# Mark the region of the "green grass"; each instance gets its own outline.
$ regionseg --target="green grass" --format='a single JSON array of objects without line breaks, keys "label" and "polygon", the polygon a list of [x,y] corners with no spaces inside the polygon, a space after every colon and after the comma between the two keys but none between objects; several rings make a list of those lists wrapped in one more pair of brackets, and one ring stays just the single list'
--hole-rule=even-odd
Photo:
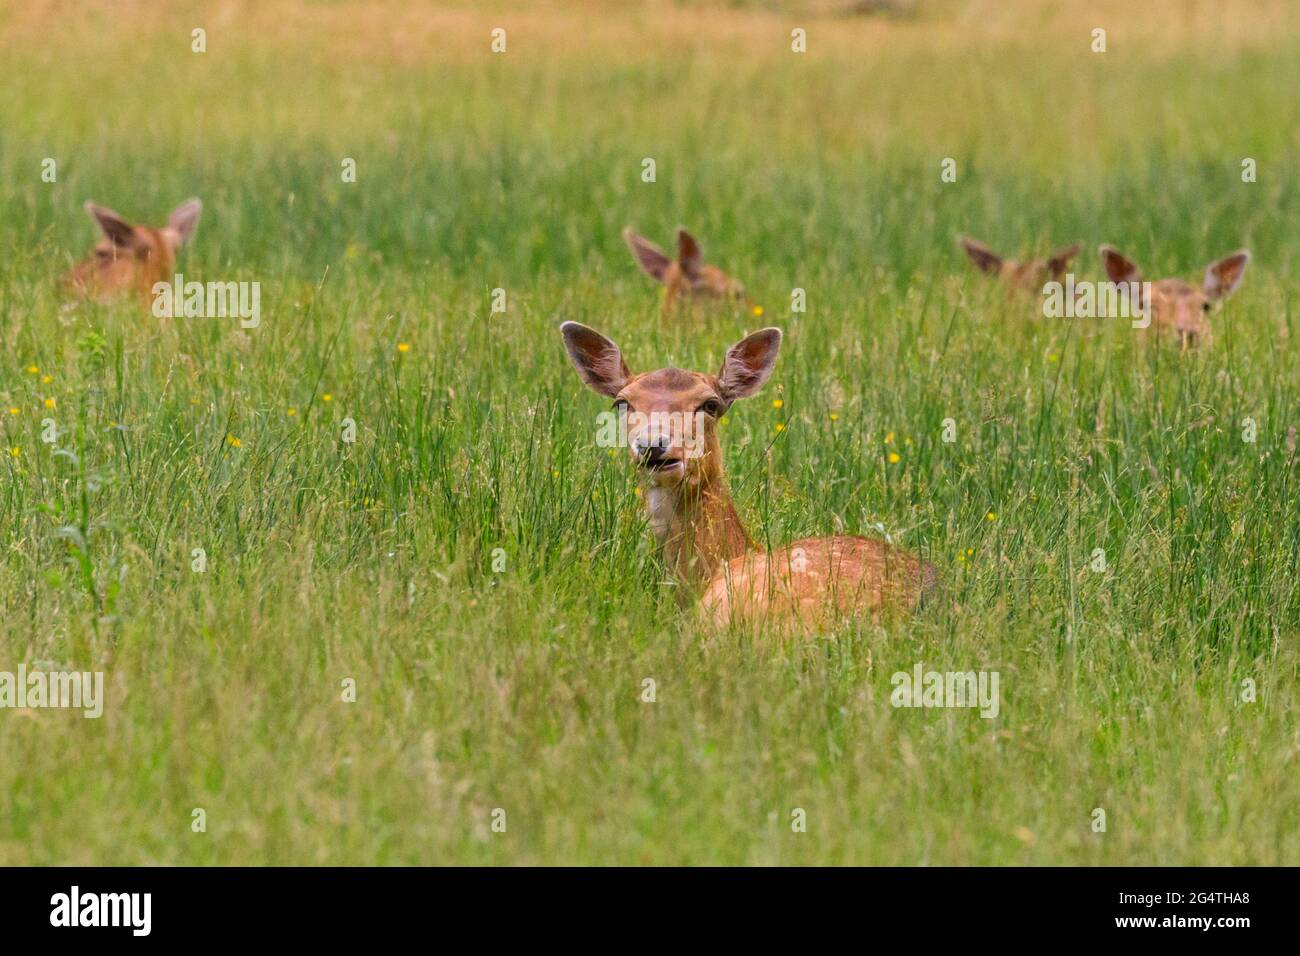
[{"label": "green grass", "polygon": [[[718,5],[406,9],[303,3],[133,10],[92,3],[53,30],[23,4],[0,7],[7,77],[0,91],[0,340],[0,474],[0,671],[37,666],[105,671],[105,716],[0,710],[0,863],[193,864],[455,863],[1300,864],[1296,691],[1300,629],[1300,473],[1287,430],[1300,428],[1296,248],[1300,43],[1286,7],[1232,2],[1221,20],[1174,1],[1053,15],[1046,4],[923,3],[908,18],[815,18]],[[665,583],[625,461],[593,446],[598,400],[568,367],[556,328],[566,318],[592,324],[620,342],[635,371],[670,364],[713,371],[727,346],[755,324],[780,324],[788,338],[767,390],[731,411],[722,435],[736,501],[757,541],[882,527],[940,567],[943,595],[914,619],[848,624],[799,644],[747,632],[704,639]],[[952,241],[962,231],[1013,254],[1084,242],[1076,272],[1098,279],[1097,243],[1116,243],[1155,277],[1199,274],[1209,260],[1244,245],[1255,255],[1243,286],[1217,317],[1214,348],[1186,356],[1115,321],[1047,321],[971,273]],[[188,278],[261,282],[262,326],[243,334],[230,320],[154,320],[131,303],[61,312],[54,279],[95,237],[80,207],[88,197],[152,223],[189,194],[205,199],[204,220],[179,265]],[[764,319],[723,311],[661,324],[656,291],[635,271],[617,234],[627,222],[662,242],[680,221],[766,306]],[[890,674],[925,668],[1000,672],[1001,715],[890,707]],[[791,22],[808,25],[810,53],[789,53]],[[189,53],[189,29],[207,22],[209,53]],[[1093,25],[1109,26],[1109,53],[1087,52]],[[489,29],[509,28],[508,54],[488,54]],[[940,183],[939,161],[958,159],[958,183]],[[358,183],[340,182],[342,157],[358,159]],[[793,287],[807,289],[808,312],[789,314]],[[1242,157],[1258,160],[1259,182],[1240,182]],[[507,289],[508,312],[488,314],[495,287]],[[39,180],[45,156],[58,159],[58,183]],[[657,158],[658,182],[640,182],[644,156]],[[58,446],[41,443],[42,419],[56,420]],[[355,446],[338,441],[345,416],[358,425]],[[807,810],[807,833],[791,832],[792,808]],[[190,832],[193,808],[206,809],[207,833]],[[192,549],[206,549],[208,571],[191,572]],[[1105,548],[1108,571],[1089,570],[1093,548]],[[81,562],[62,527],[86,542]]]}]

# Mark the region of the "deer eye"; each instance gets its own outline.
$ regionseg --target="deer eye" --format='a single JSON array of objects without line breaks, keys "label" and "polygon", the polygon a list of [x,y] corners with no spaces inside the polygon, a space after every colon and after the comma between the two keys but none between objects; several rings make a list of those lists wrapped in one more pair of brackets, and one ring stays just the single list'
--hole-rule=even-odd
[{"label": "deer eye", "polygon": [[722,403],[716,399],[709,399],[700,405],[697,410],[711,417],[716,418],[722,414],[723,410]]},{"label": "deer eye", "polygon": [[632,410],[630,403],[624,399],[617,399],[613,404],[613,408],[616,412],[625,413],[630,413]]}]

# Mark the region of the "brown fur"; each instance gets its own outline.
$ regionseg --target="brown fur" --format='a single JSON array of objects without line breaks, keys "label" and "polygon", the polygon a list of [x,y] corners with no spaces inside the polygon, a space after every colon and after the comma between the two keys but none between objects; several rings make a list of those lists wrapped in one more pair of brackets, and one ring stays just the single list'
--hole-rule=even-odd
[{"label": "brown fur", "polygon": [[[1242,250],[1208,264],[1200,286],[1177,279],[1161,279],[1151,283],[1151,302],[1141,304],[1150,306],[1151,326],[1159,333],[1174,335],[1183,348],[1209,343],[1213,340],[1209,316],[1216,305],[1228,297],[1242,280],[1249,258],[1248,251]],[[1137,265],[1111,246],[1103,245],[1098,250],[1110,281],[1117,283],[1143,282]]]},{"label": "brown fur", "polygon": [[[755,393],[771,373],[782,334],[772,327],[752,334],[731,348],[718,375],[667,368],[631,375],[616,344],[588,327],[568,321],[561,328],[569,355],[583,380],[596,391],[641,414],[663,413],[687,416],[705,408],[704,432],[694,454],[680,427],[657,428],[628,418],[626,438],[632,461],[641,468],[650,523],[667,565],[681,585],[684,599],[700,598],[699,611],[705,620],[720,626],[747,621],[760,621],[807,632],[839,616],[874,616],[890,607],[910,612],[935,582],[935,569],[911,554],[886,542],[851,535],[804,539],[771,552],[756,550],[738,515],[727,488],[716,422],[733,401]],[[659,451],[653,468],[642,449],[653,446]]]},{"label": "brown fur", "polygon": [[998,279],[1009,292],[1038,294],[1048,281],[1061,281],[1068,270],[1069,264],[1080,248],[1077,244],[1062,249],[1045,259],[1037,258],[1021,261],[1006,259],[978,241],[964,237],[959,237],[959,243],[977,269]]},{"label": "brown fur", "polygon": [[923,593],[935,585],[935,569],[907,552],[879,540],[856,536],[801,539],[772,552],[749,552],[726,563],[707,588],[701,602],[702,610],[718,625],[772,615],[796,620],[805,627],[816,627],[838,616],[877,615],[890,606],[911,612]]},{"label": "brown fur", "polygon": [[676,236],[678,253],[675,259],[670,257],[654,243],[627,227],[623,231],[623,237],[641,270],[664,286],[663,316],[667,316],[680,301],[697,299],[744,301],[746,291],[739,282],[715,266],[704,263],[698,242],[683,228],[678,228]]},{"label": "brown fur", "polygon": [[88,257],[75,265],[62,278],[63,287],[74,296],[107,302],[131,291],[147,302],[155,282],[170,281],[174,275],[177,251],[191,239],[201,212],[201,202],[192,198],[172,212],[166,225],[159,228],[131,224],[115,212],[92,202],[86,202],[86,211],[100,228],[102,236]]}]

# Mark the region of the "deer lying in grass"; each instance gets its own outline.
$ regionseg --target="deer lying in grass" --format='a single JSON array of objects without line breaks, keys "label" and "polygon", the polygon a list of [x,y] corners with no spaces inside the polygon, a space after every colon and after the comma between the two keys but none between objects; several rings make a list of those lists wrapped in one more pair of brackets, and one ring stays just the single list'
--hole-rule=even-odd
[{"label": "deer lying in grass", "polygon": [[802,539],[770,552],[756,549],[740,520],[727,489],[716,423],[734,401],[757,393],[772,372],[783,335],[772,327],[748,335],[728,351],[717,376],[669,367],[636,375],[630,373],[617,345],[589,327],[570,321],[560,326],[567,351],[582,380],[596,392],[614,400],[620,417],[621,436],[644,480],[650,524],[666,562],[688,597],[699,596],[702,616],[718,625],[759,620],[806,631],[837,616],[877,615],[888,606],[910,612],[935,584],[935,569],[908,552],[879,540],[850,535]]},{"label": "deer lying in grass", "polygon": [[1137,266],[1111,246],[1103,245],[1098,250],[1110,281],[1116,283],[1135,283],[1128,288],[1137,289],[1138,308],[1148,310],[1152,325],[1158,333],[1173,332],[1184,349],[1194,346],[1200,341],[1208,345],[1212,337],[1208,317],[1212,309],[1230,295],[1241,282],[1250,257],[1248,251],[1242,250],[1208,264],[1200,286],[1177,279],[1163,279],[1149,283],[1150,303],[1143,300],[1141,275]]},{"label": "deer lying in grass", "polygon": [[165,226],[158,228],[131,224],[116,212],[91,202],[86,202],[85,209],[100,228],[102,236],[89,257],[75,265],[63,278],[64,287],[76,295],[101,301],[108,301],[128,291],[134,291],[147,301],[156,282],[173,280],[177,251],[191,240],[203,209],[199,199],[189,199],[172,211]]},{"label": "deer lying in grass", "polygon": [[663,315],[668,315],[679,299],[745,300],[745,290],[740,283],[715,266],[704,263],[699,244],[684,228],[677,228],[677,258],[672,259],[656,245],[627,227],[623,231],[623,236],[639,267],[648,275],[664,285]]},{"label": "deer lying in grass", "polygon": [[1048,281],[1061,281],[1067,271],[1070,262],[1081,248],[1076,244],[1060,250],[1046,259],[1032,259],[1021,261],[1005,259],[980,242],[966,237],[958,237],[959,243],[977,269],[1000,280],[1006,289],[1016,292],[1038,293]]}]

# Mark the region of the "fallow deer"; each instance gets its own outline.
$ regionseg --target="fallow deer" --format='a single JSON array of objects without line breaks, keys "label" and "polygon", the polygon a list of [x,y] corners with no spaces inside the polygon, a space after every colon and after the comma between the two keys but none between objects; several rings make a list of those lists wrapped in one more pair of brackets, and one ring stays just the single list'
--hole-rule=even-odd
[{"label": "fallow deer", "polygon": [[1110,281],[1116,283],[1134,283],[1130,288],[1137,290],[1138,307],[1147,311],[1153,328],[1159,333],[1170,332],[1177,336],[1180,346],[1184,348],[1195,346],[1198,342],[1208,345],[1212,336],[1209,320],[1211,310],[1230,295],[1241,282],[1250,257],[1247,251],[1241,250],[1210,263],[1199,286],[1179,279],[1163,279],[1149,283],[1150,302],[1144,302],[1142,277],[1138,268],[1133,262],[1109,245],[1103,245],[1098,250]]},{"label": "fallow deer", "polygon": [[597,393],[614,400],[624,441],[644,483],[650,525],[666,562],[687,599],[698,597],[701,617],[719,627],[744,621],[771,622],[782,628],[807,631],[839,616],[877,616],[889,606],[909,613],[935,584],[935,568],[902,549],[877,539],[848,535],[802,539],[772,551],[757,549],[742,523],[727,489],[716,423],[736,400],[755,394],[772,373],[783,334],[776,327],[749,334],[729,350],[716,376],[670,367],[633,375],[616,344],[591,328],[569,320],[560,327],[568,354],[583,381]]},{"label": "fallow deer", "polygon": [[628,227],[623,230],[623,237],[639,266],[647,275],[664,285],[663,315],[668,315],[679,299],[745,300],[745,291],[743,285],[715,266],[704,263],[699,244],[684,228],[678,228],[676,235],[677,257],[673,260],[655,244]]},{"label": "fallow deer", "polygon": [[202,211],[202,203],[197,199],[189,199],[172,211],[165,226],[158,228],[131,224],[116,212],[91,202],[85,203],[85,209],[98,226],[103,236],[88,257],[75,265],[63,278],[63,285],[75,295],[100,301],[108,301],[131,290],[147,300],[155,283],[172,280],[178,250],[192,239]]},{"label": "fallow deer", "polygon": [[1038,293],[1048,281],[1062,281],[1072,259],[1079,252],[1080,246],[1075,244],[1056,252],[1046,259],[1035,258],[1022,261],[1007,259],[997,254],[980,242],[966,237],[958,237],[959,243],[977,269],[984,273],[998,278],[1008,290],[1025,293]]}]

